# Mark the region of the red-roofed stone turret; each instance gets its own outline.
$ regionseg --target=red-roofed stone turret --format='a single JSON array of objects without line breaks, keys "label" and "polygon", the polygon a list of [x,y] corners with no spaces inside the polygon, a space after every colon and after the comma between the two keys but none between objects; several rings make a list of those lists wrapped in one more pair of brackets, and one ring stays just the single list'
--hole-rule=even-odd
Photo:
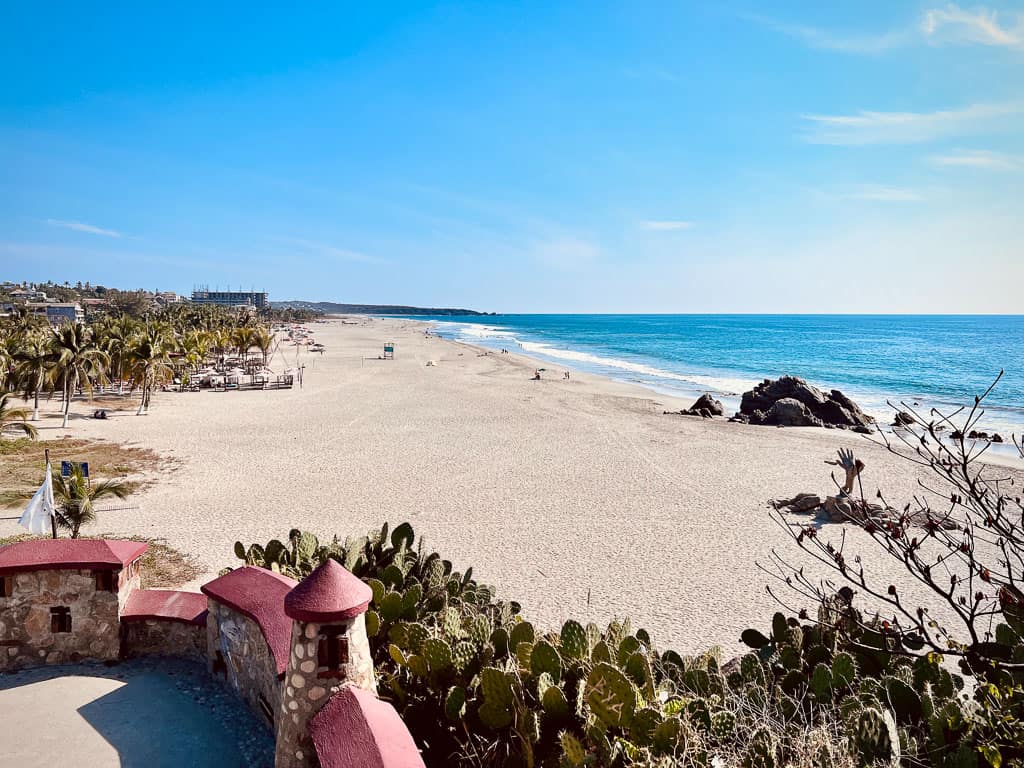
[{"label": "red-roofed stone turret", "polygon": [[314,768],[320,765],[308,728],[309,720],[345,685],[353,685],[374,693],[375,685],[372,660],[365,625],[365,613],[373,595],[370,588],[334,560],[328,559],[284,597],[284,613],[292,619],[291,650],[281,698],[281,707],[277,720],[276,768]]},{"label": "red-roofed stone turret", "polygon": [[285,612],[292,620],[325,624],[345,621],[365,612],[372,597],[372,592],[367,585],[333,559],[328,559],[309,576],[287,594],[284,601]]}]

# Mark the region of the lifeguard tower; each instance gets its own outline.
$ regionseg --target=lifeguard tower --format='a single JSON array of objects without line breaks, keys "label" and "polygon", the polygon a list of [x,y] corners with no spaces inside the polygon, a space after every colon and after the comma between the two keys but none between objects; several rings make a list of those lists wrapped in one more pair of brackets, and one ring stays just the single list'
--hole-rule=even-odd
[{"label": "lifeguard tower", "polygon": [[384,348],[383,359],[394,359],[394,342],[386,342]]}]

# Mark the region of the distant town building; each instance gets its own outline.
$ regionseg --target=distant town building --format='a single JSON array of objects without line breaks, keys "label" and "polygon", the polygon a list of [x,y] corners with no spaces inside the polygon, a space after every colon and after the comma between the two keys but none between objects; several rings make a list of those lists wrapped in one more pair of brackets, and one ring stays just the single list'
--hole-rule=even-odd
[{"label": "distant town building", "polygon": [[263,309],[269,307],[268,294],[264,292],[222,291],[196,290],[192,292],[192,303],[203,304],[212,304],[236,307],[252,307],[258,309]]},{"label": "distant town building", "polygon": [[9,296],[15,300],[31,302],[45,302],[49,299],[45,292],[32,289],[19,289],[10,290]]},{"label": "distant town building", "polygon": [[29,302],[25,306],[32,315],[45,316],[51,325],[61,325],[66,322],[85,322],[85,313],[81,305],[76,302]]},{"label": "distant town building", "polygon": [[180,303],[185,300],[183,297],[172,291],[157,291],[153,297],[154,301],[159,305],[166,305]]}]

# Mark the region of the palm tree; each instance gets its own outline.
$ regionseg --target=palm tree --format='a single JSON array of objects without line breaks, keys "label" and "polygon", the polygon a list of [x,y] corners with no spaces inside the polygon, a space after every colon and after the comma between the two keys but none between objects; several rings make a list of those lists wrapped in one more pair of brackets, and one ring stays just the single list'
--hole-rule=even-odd
[{"label": "palm tree", "polygon": [[14,345],[13,337],[8,337],[0,336],[0,388],[4,387],[7,380],[10,376],[13,358],[12,349]]},{"label": "palm tree", "polygon": [[2,393],[0,397],[0,439],[3,433],[9,431],[20,431],[30,438],[35,439],[38,435],[36,428],[28,422],[28,408],[13,408],[8,402],[13,398],[12,393]]},{"label": "palm tree", "polygon": [[261,326],[254,330],[250,339],[252,346],[258,347],[262,353],[263,361],[263,368],[267,367],[269,353],[274,341],[274,335],[265,326]]},{"label": "palm tree", "polygon": [[178,346],[178,350],[182,355],[186,367],[196,370],[206,357],[210,345],[207,333],[199,330],[192,330],[181,336]]},{"label": "palm tree", "polygon": [[91,331],[81,323],[67,323],[54,330],[52,343],[57,356],[53,369],[53,376],[61,382],[64,399],[62,428],[66,428],[69,416],[70,402],[80,384],[91,393],[93,376],[102,379],[105,367],[109,360],[108,356],[95,345]]},{"label": "palm tree", "polygon": [[57,355],[47,337],[37,333],[27,335],[15,350],[12,356],[15,363],[15,380],[23,390],[25,399],[33,398],[32,421],[39,421],[39,397],[50,371],[57,359]]},{"label": "palm tree", "polygon": [[174,345],[174,339],[169,327],[161,323],[149,322],[145,326],[130,351],[131,366],[135,379],[142,385],[142,398],[137,415],[141,415],[148,410],[153,387],[157,380],[173,375],[173,367],[170,356]]},{"label": "palm tree", "polygon": [[119,388],[119,395],[124,393],[124,377],[130,356],[130,350],[134,338],[138,332],[138,325],[131,317],[124,315],[117,318],[111,318],[106,322],[95,327],[98,332],[97,342],[99,347],[109,355],[111,372],[117,379]]},{"label": "palm tree", "polygon": [[61,475],[59,468],[53,468],[52,473],[56,520],[58,527],[70,530],[72,539],[78,539],[81,526],[94,522],[96,518],[95,501],[112,496],[123,500],[131,491],[125,482],[115,480],[99,482],[93,485],[84,475],[80,465],[73,464],[70,476],[66,478]]}]

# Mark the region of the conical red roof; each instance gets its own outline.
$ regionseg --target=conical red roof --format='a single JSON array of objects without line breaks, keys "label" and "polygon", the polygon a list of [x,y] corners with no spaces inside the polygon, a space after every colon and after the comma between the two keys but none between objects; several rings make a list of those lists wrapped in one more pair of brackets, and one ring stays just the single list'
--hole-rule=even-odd
[{"label": "conical red roof", "polygon": [[372,591],[367,585],[333,559],[328,559],[286,595],[284,601],[285,613],[294,620],[318,623],[329,623],[355,617],[365,611],[372,597]]}]

